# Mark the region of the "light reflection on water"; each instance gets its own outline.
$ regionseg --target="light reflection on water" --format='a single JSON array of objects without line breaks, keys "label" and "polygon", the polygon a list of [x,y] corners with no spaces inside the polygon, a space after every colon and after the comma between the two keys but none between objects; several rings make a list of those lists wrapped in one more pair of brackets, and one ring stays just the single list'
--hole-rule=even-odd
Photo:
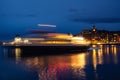
[{"label": "light reflection on water", "polygon": [[[8,56],[14,60],[16,64],[20,64],[28,67],[29,69],[37,71],[37,72],[39,76],[39,80],[107,80],[105,79],[113,80],[113,78],[107,76],[111,75],[111,73],[109,73],[109,70],[113,69],[112,72],[112,76],[117,76],[118,79],[118,75],[120,73],[119,69],[118,71],[115,75],[113,74],[116,70],[116,69],[120,67],[116,67],[116,65],[119,66],[119,64],[120,58],[119,60],[120,54],[120,46],[116,45],[99,45],[99,48],[101,49],[96,50],[92,49],[94,50],[83,52],[71,54],[65,54],[65,55],[61,53],[61,55],[57,55],[41,56],[31,56],[27,57],[22,56],[22,54],[24,54],[20,48],[16,48],[15,50],[11,50],[12,54],[12,58],[10,54],[6,54],[11,52],[8,51],[10,50],[4,49],[5,58],[7,56]],[[34,54],[35,54],[34,50],[33,53]],[[112,67],[112,68],[110,67],[111,65]],[[103,72],[100,71],[104,70],[103,71]],[[103,73],[107,72],[106,73],[106,74]],[[94,46],[96,46],[95,44]],[[115,71],[114,69],[115,67]],[[16,54],[13,54],[14,53]]]}]

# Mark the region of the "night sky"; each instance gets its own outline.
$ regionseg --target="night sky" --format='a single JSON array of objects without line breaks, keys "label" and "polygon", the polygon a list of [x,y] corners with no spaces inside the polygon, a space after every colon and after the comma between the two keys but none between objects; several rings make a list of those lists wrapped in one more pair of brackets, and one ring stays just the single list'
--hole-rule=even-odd
[{"label": "night sky", "polygon": [[41,28],[43,28],[36,25],[39,24],[55,24],[56,26],[56,28],[48,28],[46,29],[57,31],[55,32],[70,33],[79,33],[84,29],[90,29],[92,25],[97,25],[95,26],[99,29],[112,30],[120,30],[120,0],[0,0],[0,38],[7,38],[15,35],[16,34],[22,34],[29,30],[34,29]]}]

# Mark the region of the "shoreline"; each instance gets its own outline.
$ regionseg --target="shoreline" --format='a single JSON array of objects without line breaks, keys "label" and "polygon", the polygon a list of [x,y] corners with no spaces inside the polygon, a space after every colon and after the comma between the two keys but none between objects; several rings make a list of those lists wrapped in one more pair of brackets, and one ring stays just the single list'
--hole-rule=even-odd
[{"label": "shoreline", "polygon": [[105,44],[89,44],[92,45],[120,45],[120,43],[109,44],[107,43]]}]

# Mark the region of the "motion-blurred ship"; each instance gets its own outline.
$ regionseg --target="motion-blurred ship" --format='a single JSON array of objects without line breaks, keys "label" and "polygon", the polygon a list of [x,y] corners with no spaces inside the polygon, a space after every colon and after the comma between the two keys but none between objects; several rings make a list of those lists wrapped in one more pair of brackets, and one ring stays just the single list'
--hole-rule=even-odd
[{"label": "motion-blurred ship", "polygon": [[50,31],[44,31],[36,30],[32,30],[30,33],[30,34],[25,37],[15,36],[17,37],[13,38],[15,39],[9,42],[3,42],[3,46],[15,48],[28,49],[26,50],[30,49],[29,50],[35,49],[42,51],[46,51],[44,50],[51,51],[67,51],[65,52],[69,51],[67,52],[72,51],[80,51],[87,50],[89,46],[89,43],[82,37],[77,37],[70,34],[57,33]]}]

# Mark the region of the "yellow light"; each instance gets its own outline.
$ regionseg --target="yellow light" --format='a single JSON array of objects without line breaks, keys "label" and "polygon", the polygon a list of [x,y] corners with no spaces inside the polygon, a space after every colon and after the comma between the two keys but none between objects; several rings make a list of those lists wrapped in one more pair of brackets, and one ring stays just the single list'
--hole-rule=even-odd
[{"label": "yellow light", "polygon": [[84,40],[84,38],[82,37],[73,37],[72,40]]},{"label": "yellow light", "polygon": [[74,67],[79,67],[84,68],[86,64],[86,58],[85,60],[86,56],[85,58],[86,54],[85,53],[81,53],[81,54],[71,56],[71,65]]},{"label": "yellow light", "polygon": [[50,33],[46,35],[47,37],[59,39],[71,40],[72,36],[73,35],[63,34],[51,33]]},{"label": "yellow light", "polygon": [[72,37],[72,39],[71,43],[74,44],[90,44],[82,37]]},{"label": "yellow light", "polygon": [[96,45],[92,45],[92,47],[98,47]]},{"label": "yellow light", "polygon": [[94,28],[93,31],[96,31]]},{"label": "yellow light", "polygon": [[44,38],[23,38],[21,39],[28,40],[44,40]]},{"label": "yellow light", "polygon": [[95,70],[96,70],[97,62],[96,50],[93,50],[93,65]]},{"label": "yellow light", "polygon": [[16,62],[17,64],[18,62],[21,58],[21,49],[19,48],[15,48],[15,52]]},{"label": "yellow light", "polygon": [[11,45],[15,44],[13,43],[15,42],[10,42]]},{"label": "yellow light", "polygon": [[19,43],[23,40],[21,38],[17,37],[14,39],[15,44],[16,43]]},{"label": "yellow light", "polygon": [[113,59],[115,63],[118,63],[117,53],[117,49],[115,45],[113,49],[114,51],[113,52],[113,56],[114,58]]},{"label": "yellow light", "polygon": [[24,40],[24,43],[28,43],[29,42],[26,38],[26,40]]},{"label": "yellow light", "polygon": [[97,44],[102,44],[98,42]]}]

